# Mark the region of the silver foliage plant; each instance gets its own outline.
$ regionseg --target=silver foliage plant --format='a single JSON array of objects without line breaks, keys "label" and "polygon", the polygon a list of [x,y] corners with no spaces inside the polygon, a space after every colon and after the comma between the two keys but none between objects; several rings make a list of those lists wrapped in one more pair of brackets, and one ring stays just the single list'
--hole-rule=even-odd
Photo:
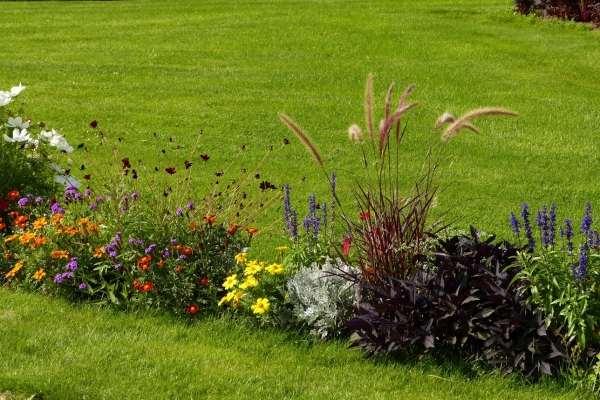
[{"label": "silver foliage plant", "polygon": [[290,302],[293,306],[293,312],[296,318],[310,329],[310,333],[319,336],[324,339],[333,333],[337,332],[347,320],[348,310],[354,303],[356,290],[353,283],[348,280],[344,275],[356,275],[360,273],[358,269],[344,263],[339,259],[334,260],[327,258],[323,265],[314,263],[309,267],[302,267],[287,283]]}]

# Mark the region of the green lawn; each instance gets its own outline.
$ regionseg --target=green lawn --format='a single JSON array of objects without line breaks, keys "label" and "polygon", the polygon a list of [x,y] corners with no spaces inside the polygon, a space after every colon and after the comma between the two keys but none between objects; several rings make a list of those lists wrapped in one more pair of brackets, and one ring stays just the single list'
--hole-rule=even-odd
[{"label": "green lawn", "polygon": [[[113,138],[121,137],[123,154],[161,163],[161,147],[148,146],[154,131],[164,138],[173,137],[185,153],[191,149],[199,130],[204,130],[199,153],[210,153],[215,172],[245,143],[251,160],[292,135],[276,115],[285,111],[313,138],[329,171],[338,171],[342,201],[351,202],[351,172],[360,173],[359,150],[347,141],[347,127],[356,122],[364,126],[364,83],[369,72],[375,76],[374,91],[379,120],[387,87],[393,81],[399,93],[410,83],[417,84],[410,98],[422,104],[409,112],[407,141],[402,153],[404,165],[411,171],[420,166],[437,117],[447,110],[457,115],[482,106],[504,107],[521,113],[518,118],[492,117],[475,122],[483,134],[462,133],[449,142],[440,182],[452,185],[438,198],[437,214],[452,209],[448,217],[459,227],[474,226],[509,238],[508,215],[526,201],[535,209],[555,201],[559,207],[559,218],[581,219],[587,199],[597,210],[600,120],[600,32],[585,30],[571,23],[543,23],[513,15],[505,0],[360,1],[320,0],[217,1],[211,0],[139,0],[102,2],[1,2],[0,89],[5,90],[21,82],[29,88],[21,95],[27,114],[66,134],[72,144],[83,142],[92,149],[97,142],[87,125],[94,119]],[[44,392],[48,398],[222,398],[233,395],[245,398],[553,398],[577,398],[577,392],[562,393],[556,384],[524,385],[515,378],[503,380],[485,374],[480,378],[430,362],[420,363],[364,362],[358,353],[344,350],[343,343],[309,345],[275,331],[253,331],[222,320],[201,321],[190,327],[164,316],[139,317],[76,308],[45,298],[0,292],[0,390],[21,390],[28,393]],[[327,181],[299,142],[295,141],[261,170],[261,175],[279,185],[308,178],[294,194],[295,202],[303,205],[311,191],[328,200]],[[279,224],[271,230],[271,237],[257,236],[259,246],[281,244]],[[282,209],[274,206],[265,221],[276,221]],[[100,152],[91,155],[101,162]]]},{"label": "green lawn", "polygon": [[164,316],[148,314],[139,316],[77,307],[41,296],[12,293],[0,289],[0,391],[17,388],[28,394],[42,393],[44,399],[223,399],[232,397],[246,399],[477,399],[574,399],[581,395],[546,379],[537,384],[525,385],[515,376],[500,380],[495,373],[484,372],[477,374],[450,362],[438,362],[428,358],[418,363],[413,359],[394,362],[383,359],[375,361],[364,360],[358,351],[345,350],[345,343],[318,343],[296,335],[283,333],[268,329],[253,329],[246,324],[219,319],[204,319],[190,324]]}]

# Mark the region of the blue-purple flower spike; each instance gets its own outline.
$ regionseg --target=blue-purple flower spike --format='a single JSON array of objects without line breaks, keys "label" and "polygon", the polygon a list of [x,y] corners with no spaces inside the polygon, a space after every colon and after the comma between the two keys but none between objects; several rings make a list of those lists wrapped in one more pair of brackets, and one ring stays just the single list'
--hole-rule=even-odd
[{"label": "blue-purple flower spike", "polygon": [[510,214],[510,219],[511,229],[515,234],[519,235],[520,231],[519,226],[520,226],[520,222],[519,221],[516,217],[512,211]]},{"label": "blue-purple flower spike", "polygon": [[573,270],[575,280],[578,281],[583,281],[583,280],[587,274],[587,265],[589,260],[587,256],[587,253],[585,244],[582,244],[580,248],[579,261],[579,266]]},{"label": "blue-purple flower spike", "polygon": [[570,253],[573,254],[574,246],[572,240],[574,236],[573,231],[572,224],[572,220],[570,219],[566,219],[565,222],[566,229],[565,232],[565,236],[567,240],[567,247]]},{"label": "blue-purple flower spike", "polygon": [[581,228],[581,232],[587,234],[591,227],[593,221],[591,217],[591,206],[590,202],[587,202],[585,215],[582,221]]},{"label": "blue-purple flower spike", "polygon": [[295,211],[291,207],[290,193],[290,189],[289,184],[285,184],[284,187],[285,194],[284,197],[284,217],[288,231],[292,240],[295,240],[297,236],[297,215]]},{"label": "blue-purple flower spike", "polygon": [[557,207],[555,203],[552,203],[549,216],[550,216],[550,220],[549,224],[548,235],[549,244],[551,245],[555,245],[556,243],[556,211]]},{"label": "blue-purple flower spike", "polygon": [[528,240],[528,244],[531,249],[534,250],[535,248],[535,241],[532,234],[531,226],[529,220],[529,216],[530,214],[528,210],[528,206],[527,203],[523,203],[522,206],[522,212],[519,214],[523,217],[524,227],[525,233]]}]

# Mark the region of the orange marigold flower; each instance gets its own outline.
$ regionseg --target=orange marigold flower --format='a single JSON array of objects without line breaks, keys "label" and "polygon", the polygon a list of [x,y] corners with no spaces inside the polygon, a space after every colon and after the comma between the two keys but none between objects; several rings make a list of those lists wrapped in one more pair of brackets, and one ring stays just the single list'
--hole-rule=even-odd
[{"label": "orange marigold flower", "polygon": [[20,193],[16,190],[13,190],[8,193],[7,198],[12,201],[18,198],[18,197]]},{"label": "orange marigold flower", "polygon": [[56,214],[52,217],[51,224],[55,226],[61,222],[64,218],[65,217],[61,214]]},{"label": "orange marigold flower", "polygon": [[89,218],[82,218],[77,222],[81,225],[84,225],[88,223],[89,222]]},{"label": "orange marigold flower", "polygon": [[140,286],[139,291],[143,292],[147,292],[151,291],[154,287],[154,286],[152,282],[147,282]]},{"label": "orange marigold flower", "polygon": [[240,225],[233,223],[234,224],[230,224],[230,228],[227,231],[227,232],[229,235],[233,235],[240,227]]},{"label": "orange marigold flower", "polygon": [[185,268],[181,266],[177,266],[176,271],[178,273],[179,273],[185,270]]},{"label": "orange marigold flower", "polygon": [[69,253],[68,251],[64,251],[58,250],[56,251],[55,251],[50,254],[51,258],[57,258],[55,259],[62,258],[68,259],[69,255]]},{"label": "orange marigold flower", "polygon": [[35,238],[35,233],[31,232],[26,232],[21,235],[20,234],[19,240],[20,244],[25,244],[29,242],[31,240]]},{"label": "orange marigold flower", "polygon": [[6,251],[4,255],[4,259],[7,260],[9,260],[11,256],[10,252]]},{"label": "orange marigold flower", "polygon": [[140,286],[141,286],[139,282],[136,280],[134,280],[133,283],[134,290],[139,290]]},{"label": "orange marigold flower", "polygon": [[35,238],[35,243],[38,245],[42,245],[47,243],[47,238],[43,236],[40,236]]},{"label": "orange marigold flower", "polygon": [[150,262],[151,260],[151,256],[147,255],[142,257],[136,262],[139,264],[146,264]]},{"label": "orange marigold flower", "polygon": [[100,229],[96,223],[91,223],[89,221],[83,229],[86,233],[96,233],[100,231]]},{"label": "orange marigold flower", "polygon": [[102,256],[105,252],[105,248],[104,246],[100,248],[96,248],[94,251],[94,253],[93,257],[96,258],[101,258]]},{"label": "orange marigold flower", "polygon": [[172,246],[172,249],[175,250],[180,250],[185,248],[185,246],[183,245],[176,245]]},{"label": "orange marigold flower", "polygon": [[189,227],[191,230],[195,230],[197,226],[195,225],[197,224],[193,223],[189,225]]},{"label": "orange marigold flower", "polygon": [[6,228],[6,225],[4,223],[0,223],[0,230],[2,230]]},{"label": "orange marigold flower", "polygon": [[161,259],[158,263],[158,267],[163,268],[165,266],[165,262],[162,260]]},{"label": "orange marigold flower", "polygon": [[13,218],[15,218],[19,216],[20,214],[19,212],[15,210],[16,211],[12,211],[7,214],[9,216]]},{"label": "orange marigold flower", "polygon": [[251,236],[252,235],[258,232],[259,230],[256,228],[250,228],[252,227],[244,229],[248,232]]},{"label": "orange marigold flower", "polygon": [[37,280],[41,280],[46,274],[47,273],[43,270],[45,269],[39,269],[38,271],[34,273],[33,278]]},{"label": "orange marigold flower", "polygon": [[40,229],[47,224],[47,221],[45,217],[41,217],[41,218],[36,219],[33,224],[33,228],[36,229]]},{"label": "orange marigold flower", "polygon": [[192,254],[193,253],[193,249],[189,247],[185,247],[184,251],[183,252],[184,254],[188,256]]},{"label": "orange marigold flower", "polygon": [[21,260],[15,264],[14,268],[5,275],[6,278],[13,277],[15,277],[17,272],[23,267],[24,262],[25,261]]},{"label": "orange marigold flower", "polygon": [[30,218],[26,215],[21,215],[17,217],[13,223],[13,225],[20,226],[18,227],[24,228],[25,224],[29,219]]},{"label": "orange marigold flower", "polygon": [[204,277],[200,279],[199,278],[198,283],[201,285],[205,286],[209,284],[210,280],[208,277]]},{"label": "orange marigold flower", "polygon": [[211,225],[216,223],[217,221],[215,215],[209,215],[202,218],[203,222],[204,222]]},{"label": "orange marigold flower", "polygon": [[149,263],[145,263],[143,264],[139,264],[139,270],[144,271],[145,271],[149,270],[151,265]]},{"label": "orange marigold flower", "polygon": [[186,312],[190,314],[194,314],[198,312],[199,308],[200,307],[196,304],[191,304],[193,305],[188,306],[186,310]]}]

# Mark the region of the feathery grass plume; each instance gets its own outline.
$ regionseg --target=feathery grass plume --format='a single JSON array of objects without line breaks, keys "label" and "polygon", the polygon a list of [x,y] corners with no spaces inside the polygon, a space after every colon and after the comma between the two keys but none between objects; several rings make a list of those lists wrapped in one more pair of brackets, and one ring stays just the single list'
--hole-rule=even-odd
[{"label": "feathery grass plume", "polygon": [[435,124],[433,128],[437,131],[444,123],[452,123],[456,120],[455,119],[452,115],[447,112],[444,112],[438,119]]},{"label": "feathery grass plume", "polygon": [[383,154],[384,148],[387,142],[393,125],[396,123],[396,138],[399,139],[400,123],[401,116],[408,110],[418,105],[418,102],[412,103],[408,105],[404,105],[407,97],[414,85],[409,85],[404,92],[399,102],[399,105],[396,111],[390,116],[390,109],[389,111],[394,84],[392,84],[389,89],[386,99],[385,119],[381,121],[380,126],[379,148],[380,154]]},{"label": "feathery grass plume", "polygon": [[323,167],[323,163],[321,158],[318,152],[312,143],[308,138],[296,124],[288,117],[284,114],[280,112],[279,116],[282,120],[296,135],[301,140],[311,153],[319,166]]},{"label": "feathery grass plume", "polygon": [[364,142],[363,141],[363,138],[360,127],[358,125],[354,124],[355,125],[350,126],[348,130],[349,137],[350,141],[356,141],[360,143]]},{"label": "feathery grass plume", "polygon": [[372,142],[374,139],[373,115],[372,92],[372,86],[373,78],[372,74],[369,74],[367,79],[365,95],[365,110],[366,114],[367,130],[369,137]]},{"label": "feathery grass plume", "polygon": [[476,133],[478,133],[477,129],[469,123],[469,121],[478,117],[488,115],[501,115],[518,116],[518,113],[509,110],[494,108],[484,108],[480,109],[474,110],[467,113],[453,122],[452,121],[445,131],[441,138],[442,142],[446,142],[448,140],[462,128],[468,129]]}]

